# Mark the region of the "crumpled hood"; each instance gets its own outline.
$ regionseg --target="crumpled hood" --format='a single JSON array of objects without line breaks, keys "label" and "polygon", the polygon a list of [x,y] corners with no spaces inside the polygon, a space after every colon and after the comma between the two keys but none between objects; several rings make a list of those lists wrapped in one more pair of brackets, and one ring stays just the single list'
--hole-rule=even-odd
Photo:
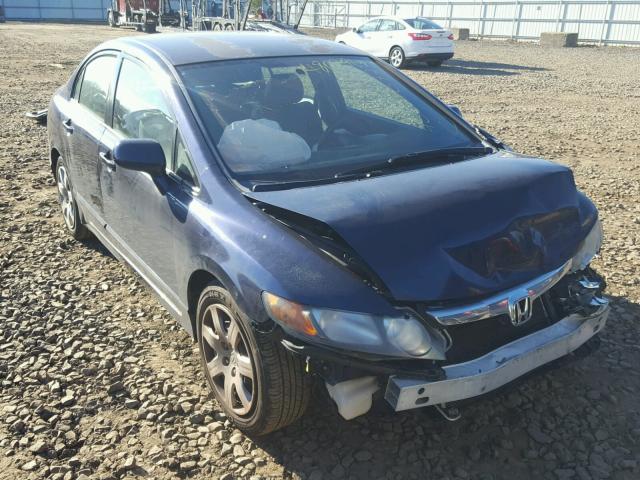
[{"label": "crumpled hood", "polygon": [[490,294],[517,285],[558,267],[574,255],[596,219],[597,211],[591,202],[576,189],[572,173],[568,168],[543,160],[502,152],[486,157],[355,181],[269,192],[254,192],[249,195],[259,201],[315,219],[331,227],[381,279],[395,299],[405,301],[433,301],[460,300]]}]

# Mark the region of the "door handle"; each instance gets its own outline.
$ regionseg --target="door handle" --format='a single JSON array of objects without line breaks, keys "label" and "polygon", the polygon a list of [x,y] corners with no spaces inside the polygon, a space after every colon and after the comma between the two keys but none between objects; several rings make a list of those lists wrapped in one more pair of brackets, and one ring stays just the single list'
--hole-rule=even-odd
[{"label": "door handle", "polygon": [[70,118],[66,120],[61,123],[68,134],[72,134],[74,131],[74,129],[72,125],[72,121]]},{"label": "door handle", "polygon": [[110,158],[111,157],[109,153],[110,152],[106,152],[100,151],[99,156],[103,163],[105,163],[110,170],[115,170],[116,165],[115,161]]}]

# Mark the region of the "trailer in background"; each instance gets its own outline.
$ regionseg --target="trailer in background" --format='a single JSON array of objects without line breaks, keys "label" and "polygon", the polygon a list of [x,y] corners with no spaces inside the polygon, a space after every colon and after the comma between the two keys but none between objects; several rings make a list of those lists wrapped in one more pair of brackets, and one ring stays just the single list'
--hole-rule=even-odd
[{"label": "trailer in background", "polygon": [[[208,0],[192,0],[192,26],[193,30],[231,31],[238,30],[269,31],[283,33],[299,33],[298,27],[308,0],[263,0],[262,7],[258,12],[254,12],[254,18],[250,18],[251,0],[223,0],[219,2]],[[291,14],[295,2],[297,13],[295,20]]]},{"label": "trailer in background", "polygon": [[111,7],[107,11],[107,18],[108,24],[112,27],[134,27],[136,30],[151,33],[155,32],[159,22],[160,0],[112,0]]}]

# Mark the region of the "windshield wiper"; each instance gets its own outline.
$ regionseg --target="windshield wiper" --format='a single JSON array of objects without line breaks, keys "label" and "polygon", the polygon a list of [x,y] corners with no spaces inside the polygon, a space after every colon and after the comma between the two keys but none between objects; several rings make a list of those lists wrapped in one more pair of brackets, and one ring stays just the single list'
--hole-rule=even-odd
[{"label": "windshield wiper", "polygon": [[462,147],[438,149],[412,153],[390,157],[383,161],[362,166],[334,174],[334,178],[342,178],[359,174],[370,174],[374,172],[435,161],[440,161],[444,162],[486,155],[494,153],[494,149],[482,146],[483,147]]}]

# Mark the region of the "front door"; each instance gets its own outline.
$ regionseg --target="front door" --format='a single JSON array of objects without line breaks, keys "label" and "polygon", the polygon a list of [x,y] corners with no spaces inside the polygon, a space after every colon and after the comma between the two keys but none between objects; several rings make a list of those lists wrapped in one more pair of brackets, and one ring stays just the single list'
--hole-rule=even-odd
[{"label": "front door", "polygon": [[174,187],[168,176],[153,178],[147,173],[127,169],[117,166],[113,160],[113,151],[120,140],[131,138],[142,138],[156,140],[161,144],[168,166],[172,161],[176,127],[171,110],[162,91],[147,68],[135,60],[125,57],[122,62],[114,97],[112,126],[106,129],[99,148],[105,166],[102,170],[100,179],[107,225],[107,233],[118,249],[161,296],[170,309],[177,306],[173,230],[173,215],[170,193]]},{"label": "front door", "polygon": [[375,36],[379,20],[377,19],[368,22],[359,27],[355,33],[354,31],[354,42],[353,46],[362,50],[370,54],[375,55],[376,48],[375,41]]}]

